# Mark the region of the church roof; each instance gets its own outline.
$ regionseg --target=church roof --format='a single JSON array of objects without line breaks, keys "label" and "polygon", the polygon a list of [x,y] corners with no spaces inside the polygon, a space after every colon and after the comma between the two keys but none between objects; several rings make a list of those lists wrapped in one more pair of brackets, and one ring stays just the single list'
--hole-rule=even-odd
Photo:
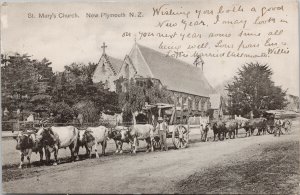
[{"label": "church roof", "polygon": [[168,57],[164,54],[159,52],[136,43],[130,52],[129,56],[137,70],[138,75],[145,77],[155,78],[160,80],[162,84],[166,86],[170,90],[201,96],[207,97],[215,91],[208,82],[205,77],[201,69],[180,60],[170,57]]},{"label": "church roof", "polygon": [[122,60],[112,57],[106,54],[103,54],[101,58],[100,59],[103,57],[105,58],[108,63],[109,63],[115,74],[115,75],[119,72],[123,62]]}]

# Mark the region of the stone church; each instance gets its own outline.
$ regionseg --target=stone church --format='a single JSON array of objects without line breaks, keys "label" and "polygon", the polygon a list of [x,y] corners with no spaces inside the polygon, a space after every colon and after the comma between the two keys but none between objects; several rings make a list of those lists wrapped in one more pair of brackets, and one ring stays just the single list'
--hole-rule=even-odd
[{"label": "stone church", "polygon": [[164,54],[152,49],[141,45],[137,43],[135,43],[128,55],[127,54],[122,62],[105,54],[105,48],[93,76],[93,81],[107,83],[107,87],[112,91],[116,90],[115,84],[113,81],[119,78],[123,77],[123,79],[128,80],[132,78],[139,82],[145,81],[145,78],[149,78],[154,82],[166,86],[173,94],[173,100],[177,103],[177,107],[184,108],[184,110],[189,110],[193,112],[193,114],[202,115],[210,108],[209,97],[210,94],[214,93],[214,90],[208,82],[203,73],[203,60],[196,59],[194,66],[183,61],[174,58],[166,57]]},{"label": "stone church", "polygon": [[102,49],[103,47],[103,52],[101,57],[93,74],[92,79],[94,83],[102,82],[103,83],[105,88],[109,89],[111,91],[116,91],[116,87],[114,82],[117,78],[118,80],[117,76],[119,72],[123,62],[122,60],[112,57],[106,54],[105,49],[107,47],[104,42]]}]

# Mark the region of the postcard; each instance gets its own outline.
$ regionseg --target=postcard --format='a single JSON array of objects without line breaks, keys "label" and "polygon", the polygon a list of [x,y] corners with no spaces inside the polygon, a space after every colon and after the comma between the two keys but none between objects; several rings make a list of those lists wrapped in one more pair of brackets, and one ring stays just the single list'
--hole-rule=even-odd
[{"label": "postcard", "polygon": [[27,194],[95,194],[154,193],[167,194],[171,193],[188,194],[299,194],[299,116],[299,38],[298,1],[294,0],[186,0],[182,1],[160,0],[155,1],[115,0],[111,1],[68,2],[2,2],[1,7],[1,124],[2,193]]}]

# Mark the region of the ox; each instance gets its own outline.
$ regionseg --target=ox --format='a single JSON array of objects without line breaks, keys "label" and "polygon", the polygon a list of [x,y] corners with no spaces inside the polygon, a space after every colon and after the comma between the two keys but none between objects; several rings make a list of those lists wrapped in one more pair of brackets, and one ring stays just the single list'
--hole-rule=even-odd
[{"label": "ox", "polygon": [[226,135],[225,134],[226,129],[225,128],[225,122],[223,121],[218,120],[218,121],[213,122],[212,128],[214,133],[214,142],[216,138],[217,135],[218,137],[218,139],[221,140],[221,135],[223,135],[223,139],[222,140],[224,139]]},{"label": "ox", "polygon": [[124,142],[129,143],[130,143],[128,132],[128,128],[123,126],[117,126],[114,128],[109,130],[108,134],[108,138],[113,139],[115,142],[116,148],[116,152],[114,153],[123,153],[122,147]]},{"label": "ox", "polygon": [[[135,155],[137,148],[139,139],[140,140],[145,140],[147,144],[147,151],[145,152],[149,152],[149,150],[154,151],[152,141],[154,138],[154,128],[152,125],[148,124],[138,124],[131,126],[127,132],[128,133],[128,137],[130,141],[131,145],[131,150]],[[123,132],[121,140],[122,139],[123,140],[127,138],[123,136],[127,134]]]},{"label": "ox", "polygon": [[236,129],[236,133],[235,134],[237,138],[238,136],[238,130],[241,128],[245,128],[245,127],[248,122],[250,120],[242,117],[235,117],[235,119],[238,123],[238,128]]},{"label": "ox", "polygon": [[41,147],[35,147],[36,139],[36,137],[34,133],[28,132],[19,132],[17,136],[14,137],[14,140],[15,138],[17,142],[16,149],[20,151],[20,156],[21,160],[20,164],[18,168],[22,168],[22,166],[24,162],[24,157],[27,157],[28,162],[28,166],[30,166],[30,164],[31,156],[32,152],[39,152],[40,156],[40,161],[42,164],[43,154],[43,148]]},{"label": "ox", "polygon": [[238,130],[239,126],[239,122],[237,120],[233,119],[226,121],[224,125],[225,125],[225,136],[226,138],[226,133],[230,134],[229,135],[229,137],[230,139],[235,138],[236,134],[236,133]]},{"label": "ox", "polygon": [[249,133],[249,136],[253,135],[254,130],[257,129],[258,129],[257,135],[260,135],[262,131],[264,135],[265,133],[266,135],[267,125],[267,119],[263,118],[253,118],[255,119],[250,119],[250,120],[246,122],[244,128],[246,132],[246,138]]},{"label": "ox", "polygon": [[[78,154],[79,152],[80,145],[82,147],[85,147],[85,144],[83,142],[83,136],[85,132],[85,130],[78,130],[79,132],[77,144],[76,151]],[[86,156],[88,153],[86,148],[86,150]]]},{"label": "ox", "polygon": [[42,144],[45,148],[46,159],[48,163],[50,162],[51,152],[54,152],[54,155],[55,161],[53,165],[57,165],[58,161],[57,157],[59,149],[69,147],[69,148],[71,152],[71,159],[75,161],[75,155],[77,160],[78,154],[76,150],[79,134],[79,133],[78,129],[72,126],[57,127],[51,126],[53,127],[47,128],[42,127],[37,133],[36,136],[36,143],[37,145]]},{"label": "ox", "polygon": [[89,155],[89,158],[91,158],[91,153],[93,145],[96,157],[97,158],[99,158],[98,149],[98,144],[100,143],[102,146],[102,155],[105,155],[105,151],[107,144],[108,134],[108,130],[106,127],[102,126],[97,126],[99,127],[88,127],[83,133],[79,133],[82,135],[82,139],[80,135],[80,137],[78,147],[78,149],[80,145],[83,146],[85,146],[86,150],[86,155]]},{"label": "ox", "polygon": [[201,136],[201,140],[205,142],[208,141],[208,136],[207,138],[208,132],[211,128],[210,123],[206,123],[208,124],[202,125]]},{"label": "ox", "polygon": [[205,142],[208,140],[207,136],[208,132],[211,128],[209,120],[209,117],[200,117],[201,134],[201,140]]}]

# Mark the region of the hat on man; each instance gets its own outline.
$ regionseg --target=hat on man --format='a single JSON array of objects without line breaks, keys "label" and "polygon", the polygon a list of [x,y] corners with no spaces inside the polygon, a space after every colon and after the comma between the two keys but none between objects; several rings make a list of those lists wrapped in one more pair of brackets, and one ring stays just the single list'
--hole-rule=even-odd
[{"label": "hat on man", "polygon": [[279,119],[280,117],[280,116],[277,112],[275,115],[275,119]]},{"label": "hat on man", "polygon": [[163,118],[162,117],[158,117],[158,121],[163,121]]}]

